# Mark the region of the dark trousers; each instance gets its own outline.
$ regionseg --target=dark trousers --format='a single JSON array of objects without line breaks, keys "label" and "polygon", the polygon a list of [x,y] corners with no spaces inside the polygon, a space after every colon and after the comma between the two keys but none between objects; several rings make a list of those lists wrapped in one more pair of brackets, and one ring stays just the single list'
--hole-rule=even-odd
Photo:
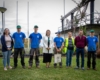
[{"label": "dark trousers", "polygon": [[87,63],[87,67],[90,68],[91,66],[91,56],[92,58],[92,68],[95,69],[96,63],[96,53],[95,55],[96,51],[88,51],[88,56]]},{"label": "dark trousers", "polygon": [[[54,48],[54,55],[58,53],[57,52],[56,48]],[[61,61],[59,64],[59,66],[62,66],[62,58]],[[54,63],[54,67],[58,66],[57,65],[57,63]],[[62,54],[62,52],[60,52],[57,54]],[[58,47],[58,49],[59,49],[59,48]]]},{"label": "dark trousers", "polygon": [[25,66],[24,60],[24,56],[25,52],[23,48],[15,48],[14,51],[14,66],[17,67],[18,58],[18,54],[20,54],[21,60],[21,65],[24,66]]},{"label": "dark trousers", "polygon": [[84,67],[84,48],[77,48],[76,51],[76,59],[77,67],[79,67],[79,57],[81,54],[81,67]]},{"label": "dark trousers", "polygon": [[39,53],[39,48],[33,48],[35,49],[31,49],[30,52],[29,65],[30,66],[32,66],[33,62],[33,55],[35,59],[35,61],[36,66],[39,66],[39,57],[40,51]]}]

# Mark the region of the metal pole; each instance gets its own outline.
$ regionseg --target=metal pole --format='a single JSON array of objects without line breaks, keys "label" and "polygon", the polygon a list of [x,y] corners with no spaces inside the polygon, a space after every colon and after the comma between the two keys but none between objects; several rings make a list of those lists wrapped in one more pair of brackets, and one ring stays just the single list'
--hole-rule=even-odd
[{"label": "metal pole", "polygon": [[75,13],[71,13],[71,29],[73,29],[73,14]]},{"label": "metal pole", "polygon": [[[27,36],[29,36],[29,2],[27,2]],[[30,41],[29,43],[29,38],[27,38],[28,40],[28,48],[29,50]]]},{"label": "metal pole", "polygon": [[2,35],[4,30],[3,19],[3,11],[2,13]]},{"label": "metal pole", "polygon": [[29,1],[27,4],[27,33],[29,37]]},{"label": "metal pole", "polygon": [[63,19],[61,20],[62,30],[63,32],[64,30]]},{"label": "metal pole", "polygon": [[16,1],[16,27],[18,24],[18,1]]},{"label": "metal pole", "polygon": [[[5,13],[3,13],[3,28],[5,28]],[[3,7],[5,7],[5,0],[3,0]]]},{"label": "metal pole", "polygon": [[[64,27],[65,23],[65,20],[63,18],[62,23],[62,24],[64,35],[64,40],[65,38],[65,25]],[[65,15],[65,0],[63,0],[64,8],[64,17]]]},{"label": "metal pole", "polygon": [[71,13],[71,28],[73,31],[73,36],[75,36],[75,27],[73,25],[73,19],[74,13]]},{"label": "metal pole", "polygon": [[90,24],[94,24],[94,1],[96,0],[91,0],[90,5]]},{"label": "metal pole", "polygon": [[64,3],[64,17],[65,15],[65,0],[63,1]]}]

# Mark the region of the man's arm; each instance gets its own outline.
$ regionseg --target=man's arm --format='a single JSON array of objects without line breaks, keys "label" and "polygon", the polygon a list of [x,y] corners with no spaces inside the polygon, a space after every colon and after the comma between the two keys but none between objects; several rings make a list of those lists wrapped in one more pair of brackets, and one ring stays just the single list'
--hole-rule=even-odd
[{"label": "man's arm", "polygon": [[54,41],[54,47],[57,49],[56,43]]},{"label": "man's arm", "polygon": [[26,36],[23,32],[23,43],[25,43],[25,40]]},{"label": "man's arm", "polygon": [[87,46],[87,38],[85,36],[85,46]]},{"label": "man's arm", "polygon": [[31,39],[30,37],[29,47],[30,45],[32,40]]},{"label": "man's arm", "polygon": [[75,47],[76,45],[76,40],[77,42],[76,38],[76,36],[74,40],[75,42]]},{"label": "man's arm", "polygon": [[98,49],[98,47],[99,43],[97,41],[96,45]]},{"label": "man's arm", "polygon": [[63,41],[61,48],[62,50],[64,46],[64,42]]},{"label": "man's arm", "polygon": [[98,50],[99,47],[98,38],[96,38],[96,46]]},{"label": "man's arm", "polygon": [[38,42],[41,42],[42,36],[40,33],[40,41]]},{"label": "man's arm", "polygon": [[61,46],[60,51],[63,49],[64,45],[64,39],[62,39],[63,41]]},{"label": "man's arm", "polygon": [[23,43],[25,43],[25,37],[23,40]]}]

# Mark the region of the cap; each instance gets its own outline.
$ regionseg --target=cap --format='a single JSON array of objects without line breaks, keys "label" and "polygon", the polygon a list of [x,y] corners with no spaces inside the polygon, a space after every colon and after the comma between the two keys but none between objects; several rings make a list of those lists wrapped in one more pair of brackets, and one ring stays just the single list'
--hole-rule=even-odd
[{"label": "cap", "polygon": [[91,33],[94,33],[94,30],[90,30]]},{"label": "cap", "polygon": [[38,28],[37,24],[36,26],[35,24],[34,28]]},{"label": "cap", "polygon": [[62,32],[59,31],[54,34],[60,34]]},{"label": "cap", "polygon": [[17,29],[22,27],[19,25],[18,24],[16,28],[17,28]]}]

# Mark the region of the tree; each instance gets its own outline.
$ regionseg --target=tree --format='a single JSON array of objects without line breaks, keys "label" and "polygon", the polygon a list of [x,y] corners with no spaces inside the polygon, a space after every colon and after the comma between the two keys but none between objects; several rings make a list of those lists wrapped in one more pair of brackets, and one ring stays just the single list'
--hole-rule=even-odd
[{"label": "tree", "polygon": [[[85,26],[86,24],[86,20],[83,21],[83,19],[86,15],[86,11],[88,6],[88,2],[91,0],[83,0],[80,2],[79,3],[74,0],[72,0],[73,2],[77,4],[78,9],[75,16],[74,17],[74,21],[73,19],[74,24],[74,28],[73,32],[75,35],[76,30],[75,32],[76,28],[76,26],[80,26],[79,29],[82,29],[84,33],[85,36],[86,34],[86,26],[83,27],[82,23],[84,22]],[[82,11],[81,9],[82,5],[84,7]],[[86,19],[87,19],[87,18],[86,17]]]}]

